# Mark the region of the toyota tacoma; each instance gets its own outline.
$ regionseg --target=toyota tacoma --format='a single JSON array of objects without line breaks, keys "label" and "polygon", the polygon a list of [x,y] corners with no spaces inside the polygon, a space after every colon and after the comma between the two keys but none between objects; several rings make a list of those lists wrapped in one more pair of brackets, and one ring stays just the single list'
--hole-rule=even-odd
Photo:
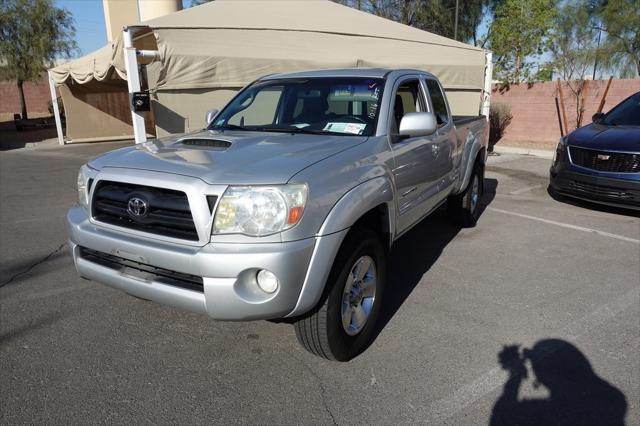
[{"label": "toyota tacoma", "polygon": [[450,215],[460,226],[473,226],[478,218],[488,135],[485,116],[453,116],[439,80],[429,73],[414,70],[342,69],[271,75],[257,80],[239,92],[222,110],[207,113],[208,128],[191,134],[155,140],[109,152],[82,166],[78,176],[78,204],[70,209],[67,216],[73,259],[79,275],[141,298],[203,314],[219,320],[275,320],[293,323],[299,342],[311,353],[333,360],[346,361],[361,353],[373,338],[386,290],[386,255],[396,240],[445,202]]}]

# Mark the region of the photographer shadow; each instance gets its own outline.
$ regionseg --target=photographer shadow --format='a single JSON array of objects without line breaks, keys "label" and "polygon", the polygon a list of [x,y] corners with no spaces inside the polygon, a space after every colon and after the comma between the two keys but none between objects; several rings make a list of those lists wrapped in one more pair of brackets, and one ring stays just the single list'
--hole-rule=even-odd
[{"label": "photographer shadow", "polygon": [[[521,353],[518,346],[505,346],[498,356],[501,366],[509,373],[509,377],[503,388],[503,392],[494,405],[490,422],[490,426],[520,425],[623,425],[627,407],[626,398],[622,392],[596,374],[585,355],[571,343],[558,339],[544,339],[536,343],[532,349],[524,349]],[[548,390],[549,397],[533,399],[518,399],[519,388],[528,377],[526,362],[530,363],[534,376],[534,387],[543,386]]]}]

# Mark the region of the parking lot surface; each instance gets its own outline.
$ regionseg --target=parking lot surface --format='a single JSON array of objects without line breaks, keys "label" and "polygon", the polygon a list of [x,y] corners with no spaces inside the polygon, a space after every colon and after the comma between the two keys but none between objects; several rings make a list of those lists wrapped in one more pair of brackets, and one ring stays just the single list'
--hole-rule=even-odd
[{"label": "parking lot surface", "polygon": [[[511,155],[489,158],[483,213],[475,229],[459,229],[447,223],[445,210],[436,212],[399,241],[391,254],[388,290],[379,335],[366,352],[349,363],[333,363],[316,358],[299,348],[291,325],[266,322],[226,323],[138,299],[77,277],[66,247],[65,212],[76,199],[75,181],[78,167],[91,157],[124,144],[89,144],[0,152],[0,352],[0,423],[53,423],[364,424],[507,424],[546,423],[561,420],[573,425],[588,416],[601,424],[640,424],[640,236],[640,218],[623,212],[552,200],[546,192],[549,160]],[[518,354],[527,353],[526,362]]]}]

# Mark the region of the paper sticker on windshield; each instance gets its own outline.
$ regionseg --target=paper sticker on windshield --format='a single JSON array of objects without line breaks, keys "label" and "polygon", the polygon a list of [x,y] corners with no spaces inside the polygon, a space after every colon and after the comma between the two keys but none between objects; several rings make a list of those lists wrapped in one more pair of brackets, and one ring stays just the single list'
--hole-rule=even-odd
[{"label": "paper sticker on windshield", "polygon": [[333,122],[329,122],[323,129],[324,131],[328,131],[342,133],[355,134],[360,135],[364,130],[367,124],[363,123],[355,123]]}]

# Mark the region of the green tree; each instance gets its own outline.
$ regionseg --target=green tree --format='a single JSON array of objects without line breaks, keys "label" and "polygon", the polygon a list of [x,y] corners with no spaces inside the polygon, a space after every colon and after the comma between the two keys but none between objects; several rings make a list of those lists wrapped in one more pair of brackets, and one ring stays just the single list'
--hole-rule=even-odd
[{"label": "green tree", "polygon": [[5,78],[16,80],[20,96],[22,117],[28,119],[23,87],[23,83],[40,78],[43,72],[53,65],[55,59],[61,57],[70,57],[72,53],[76,51],[77,45],[74,39],[75,31],[71,14],[65,9],[54,7],[52,0],[0,0],[0,63]]},{"label": "green tree", "polygon": [[596,13],[600,21],[599,29],[603,30],[606,36],[600,48],[602,64],[606,69],[617,71],[621,77],[633,77],[640,74],[640,5],[637,0],[605,0],[596,6]]},{"label": "green tree", "polygon": [[562,80],[582,80],[593,68],[598,50],[597,42],[599,30],[595,26],[596,18],[590,9],[588,0],[574,0],[569,1],[558,7],[558,12],[551,33],[550,51],[552,56],[552,63]]},{"label": "green tree", "polygon": [[495,18],[490,27],[488,38],[489,45],[495,56],[495,69],[497,77],[506,83],[516,83],[528,80],[534,63],[535,56],[541,55],[548,50],[549,44],[548,32],[552,26],[556,10],[555,0],[506,0],[497,5],[495,12]]},{"label": "green tree", "polygon": [[[456,0],[335,0],[336,2],[386,18],[449,38],[454,38],[455,28],[454,30]],[[458,29],[457,40],[465,42],[470,42],[477,45],[479,41],[478,29],[485,13],[492,10],[498,0],[458,0]]]}]

